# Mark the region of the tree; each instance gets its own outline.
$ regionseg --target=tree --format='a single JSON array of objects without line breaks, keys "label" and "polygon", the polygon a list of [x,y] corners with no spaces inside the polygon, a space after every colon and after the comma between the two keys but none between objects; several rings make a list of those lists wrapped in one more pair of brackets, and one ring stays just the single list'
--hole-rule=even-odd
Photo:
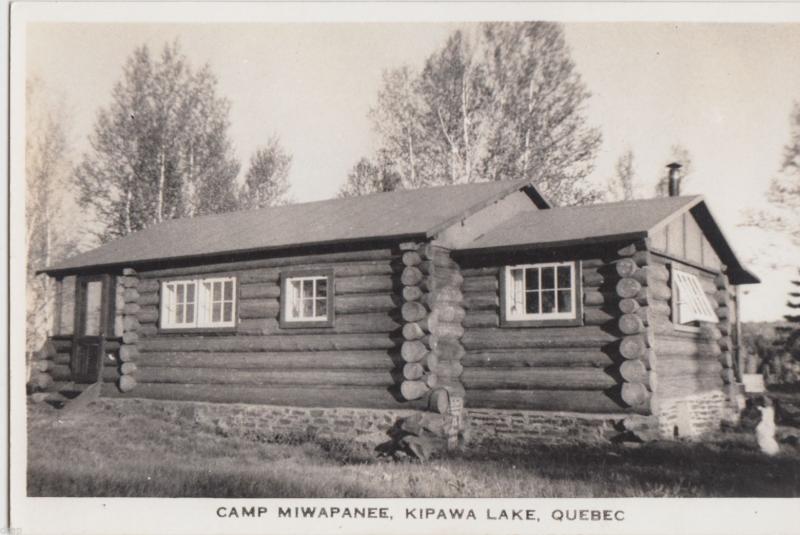
[{"label": "tree", "polygon": [[346,182],[340,189],[338,194],[339,198],[365,195],[373,193],[391,191],[398,189],[402,180],[401,176],[386,165],[382,165],[374,163],[367,158],[361,158],[349,173]]},{"label": "tree", "polygon": [[259,148],[250,159],[250,165],[245,177],[245,181],[239,191],[238,204],[240,209],[260,208],[289,203],[289,185],[288,176],[291,168],[292,158],[282,147],[277,137],[273,136],[265,146]]},{"label": "tree", "polygon": [[583,203],[596,201],[601,195],[585,181],[593,167],[593,160],[601,140],[599,130],[588,127],[583,108],[589,95],[570,57],[561,26],[553,23],[485,23],[468,30],[458,30],[451,34],[442,48],[433,52],[417,74],[407,67],[387,72],[370,117],[378,139],[377,159],[385,161],[397,171],[405,188],[490,180],[527,179],[538,184],[546,195],[557,203]]},{"label": "tree", "polygon": [[47,91],[40,79],[32,78],[26,81],[26,134],[25,147],[26,199],[26,236],[27,258],[26,287],[27,351],[37,350],[45,339],[52,324],[52,283],[46,275],[35,275],[37,271],[62,258],[73,249],[74,243],[68,236],[70,229],[69,220],[74,219],[65,217],[65,201],[69,196],[69,178],[70,166],[68,137],[63,104],[47,98]]},{"label": "tree", "polygon": [[585,181],[593,169],[593,161],[602,139],[599,129],[588,127],[584,107],[590,95],[573,62],[560,25],[548,22],[525,22],[521,23],[487,23],[482,25],[492,107],[492,124],[488,137],[488,151],[484,166],[484,174],[493,180],[524,178],[536,183],[547,196],[559,204],[583,204],[597,201],[602,195]]},{"label": "tree", "polygon": [[614,197],[619,200],[634,200],[634,186],[635,176],[633,151],[629,148],[618,158],[615,168],[617,173],[609,182],[610,188]]},{"label": "tree", "polygon": [[166,219],[226,211],[236,208],[235,181],[239,168],[227,136],[229,105],[227,100],[216,95],[216,80],[207,65],[195,72],[176,42],[165,46],[158,60],[153,60],[146,45],[137,48],[125,63],[121,80],[114,86],[110,107],[100,110],[90,139],[91,149],[76,168],[75,179],[80,191],[80,204],[92,210],[102,227],[98,237],[103,241],[129,233]]},{"label": "tree", "polygon": [[[683,191],[693,170],[693,163],[691,155],[688,149],[680,144],[673,144],[670,149],[670,157],[663,167],[664,168],[670,163],[677,163],[681,165],[680,172],[680,177],[681,191]],[[669,176],[666,170],[658,180],[655,187],[655,195],[658,197],[665,197],[669,195]]]}]

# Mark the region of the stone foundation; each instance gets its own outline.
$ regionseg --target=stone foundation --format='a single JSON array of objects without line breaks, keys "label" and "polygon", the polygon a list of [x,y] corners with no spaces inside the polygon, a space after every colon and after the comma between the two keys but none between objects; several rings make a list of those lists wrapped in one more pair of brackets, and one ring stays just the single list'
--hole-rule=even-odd
[{"label": "stone foundation", "polygon": [[303,436],[353,440],[374,446],[391,440],[388,432],[398,420],[417,413],[413,410],[380,410],[345,408],[313,408],[242,404],[221,404],[205,402],[171,401],[136,399],[119,399],[101,398],[96,402],[112,410],[120,404],[149,404],[168,420],[194,424],[227,436],[238,436],[258,439],[278,436],[299,437]]},{"label": "stone foundation", "polygon": [[730,418],[731,404],[725,394],[720,390],[714,390],[679,399],[659,401],[658,412],[659,433],[664,438],[695,438],[707,433],[718,431],[723,420]]},{"label": "stone foundation", "polygon": [[564,412],[529,411],[490,409],[466,409],[465,433],[468,441],[472,443],[498,442],[517,443],[546,443],[550,444],[567,443],[607,443],[620,434],[619,423],[627,416],[623,414],[607,414],[599,415]]}]

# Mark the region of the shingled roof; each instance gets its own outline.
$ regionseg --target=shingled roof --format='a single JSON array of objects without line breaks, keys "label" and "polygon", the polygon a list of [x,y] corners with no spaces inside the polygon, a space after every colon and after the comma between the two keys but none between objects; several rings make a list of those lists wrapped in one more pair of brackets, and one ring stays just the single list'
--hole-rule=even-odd
[{"label": "shingled roof", "polygon": [[442,228],[481,209],[515,191],[522,189],[541,199],[535,189],[525,180],[518,180],[405,190],[356,197],[295,204],[269,208],[166,221],[116,240],[48,267],[42,271],[52,274],[102,266],[127,266],[163,260],[280,249],[289,247],[346,243],[370,240],[415,238],[428,237]]},{"label": "shingled roof", "polygon": [[528,249],[646,238],[652,235],[679,214],[690,211],[698,221],[712,246],[728,269],[732,282],[739,284],[758,283],[759,279],[745,268],[739,260],[712,216],[702,196],[680,196],[627,201],[583,206],[564,207],[521,213],[493,227],[459,250],[463,253]]}]

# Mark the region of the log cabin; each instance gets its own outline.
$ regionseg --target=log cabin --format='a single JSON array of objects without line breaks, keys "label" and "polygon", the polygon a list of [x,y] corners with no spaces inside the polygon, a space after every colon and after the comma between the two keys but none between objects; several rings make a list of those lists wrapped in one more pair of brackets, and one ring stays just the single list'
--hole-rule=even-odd
[{"label": "log cabin", "polygon": [[736,412],[739,302],[736,287],[759,281],[738,259],[701,196],[679,196],[674,186],[669,197],[572,207],[555,207],[527,181],[506,181],[427,188],[166,221],[72,257],[44,270],[56,283],[54,331],[38,356],[31,382],[37,390],[54,391],[100,383],[102,398],[162,400],[214,407],[235,403],[243,414],[265,414],[289,426],[323,426],[347,414],[346,427],[359,433],[364,413],[388,427],[394,415],[418,411],[442,415],[447,433],[467,436],[470,440],[608,438],[642,430],[665,437],[702,435]]}]

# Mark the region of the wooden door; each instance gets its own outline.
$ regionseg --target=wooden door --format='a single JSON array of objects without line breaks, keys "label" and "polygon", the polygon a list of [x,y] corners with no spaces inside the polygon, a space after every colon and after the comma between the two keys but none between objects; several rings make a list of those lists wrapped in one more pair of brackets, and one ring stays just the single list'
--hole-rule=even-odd
[{"label": "wooden door", "polygon": [[94,276],[79,276],[76,282],[75,305],[75,322],[71,370],[72,380],[81,383],[94,383],[100,379],[105,351],[105,339],[113,325],[111,314],[113,310],[111,279],[108,275],[96,275]]}]

